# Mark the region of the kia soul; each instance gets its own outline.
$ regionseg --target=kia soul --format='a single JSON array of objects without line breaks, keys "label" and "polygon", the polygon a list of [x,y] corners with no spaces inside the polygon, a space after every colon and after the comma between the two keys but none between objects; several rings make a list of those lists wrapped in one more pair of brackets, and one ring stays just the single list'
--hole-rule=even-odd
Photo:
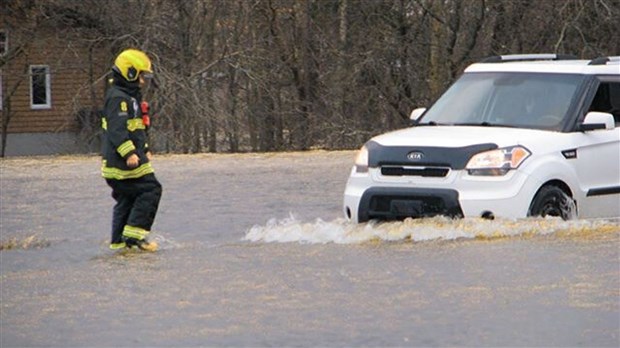
[{"label": "kia soul", "polygon": [[451,217],[520,218],[531,216],[557,216],[564,219],[581,218],[620,218],[620,57],[604,57],[591,60],[579,60],[569,56],[538,54],[491,57],[469,66],[460,77],[429,109],[417,108],[411,114],[413,126],[374,137],[359,150],[345,188],[343,209],[346,218],[354,222],[427,217],[442,215]]}]

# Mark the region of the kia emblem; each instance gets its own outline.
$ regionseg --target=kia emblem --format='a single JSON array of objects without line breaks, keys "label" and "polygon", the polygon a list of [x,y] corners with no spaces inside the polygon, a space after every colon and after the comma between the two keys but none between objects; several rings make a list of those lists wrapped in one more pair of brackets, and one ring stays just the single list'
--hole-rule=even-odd
[{"label": "kia emblem", "polygon": [[423,152],[415,151],[414,151],[407,154],[407,158],[412,161],[419,161],[423,159],[425,155],[424,154]]}]

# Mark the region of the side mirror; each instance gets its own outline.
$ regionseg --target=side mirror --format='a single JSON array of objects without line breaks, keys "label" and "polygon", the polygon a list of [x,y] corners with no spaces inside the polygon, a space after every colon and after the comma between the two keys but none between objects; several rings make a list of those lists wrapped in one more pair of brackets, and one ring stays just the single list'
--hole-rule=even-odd
[{"label": "side mirror", "polygon": [[596,112],[592,111],[587,113],[583,122],[579,126],[579,131],[586,131],[597,130],[601,129],[610,130],[615,128],[615,123],[613,115],[609,113],[601,112]]},{"label": "side mirror", "polygon": [[412,111],[410,115],[410,120],[416,122],[420,117],[426,110],[426,108],[422,108],[417,108]]}]

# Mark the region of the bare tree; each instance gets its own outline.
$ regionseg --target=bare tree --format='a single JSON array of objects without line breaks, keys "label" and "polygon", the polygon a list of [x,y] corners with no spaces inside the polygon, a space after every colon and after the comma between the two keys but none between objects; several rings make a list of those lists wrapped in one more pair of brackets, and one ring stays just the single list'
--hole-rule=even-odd
[{"label": "bare tree", "polygon": [[[104,76],[95,67],[103,64],[107,70],[116,54],[128,46],[146,50],[155,63],[156,79],[145,95],[152,104],[154,145],[162,150],[175,152],[230,151],[271,151],[295,149],[358,147],[372,135],[407,125],[409,113],[414,107],[428,105],[449,86],[467,65],[488,55],[542,52],[572,53],[584,57],[619,54],[620,38],[616,22],[620,15],[620,3],[616,0],[442,0],[251,0],[107,0],[104,7],[96,0],[36,0],[26,1],[4,0],[2,10],[18,11],[35,7],[43,20],[73,30],[94,52],[107,54],[103,62],[89,57],[90,74],[83,91],[93,106]],[[10,93],[6,93],[2,120],[4,134],[10,118]],[[2,64],[16,56],[18,47],[14,45],[12,53],[2,59]],[[24,34],[34,27],[23,26]]]}]

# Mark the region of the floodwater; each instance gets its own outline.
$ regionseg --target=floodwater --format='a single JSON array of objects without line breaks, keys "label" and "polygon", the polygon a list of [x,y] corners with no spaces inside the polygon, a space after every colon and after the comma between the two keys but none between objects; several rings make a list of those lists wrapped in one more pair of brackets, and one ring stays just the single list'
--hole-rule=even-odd
[{"label": "floodwater", "polygon": [[162,246],[157,253],[114,252],[107,249],[113,199],[99,172],[98,157],[22,158],[0,160],[1,264],[0,346],[4,347],[41,346],[74,347],[207,346],[596,346],[620,346],[620,224],[616,221],[593,220],[564,222],[554,219],[494,220],[465,219],[452,221],[441,218],[355,225],[343,221],[341,207],[342,195],[354,152],[315,152],[308,153],[161,156],[153,163],[165,190],[152,237]]}]

